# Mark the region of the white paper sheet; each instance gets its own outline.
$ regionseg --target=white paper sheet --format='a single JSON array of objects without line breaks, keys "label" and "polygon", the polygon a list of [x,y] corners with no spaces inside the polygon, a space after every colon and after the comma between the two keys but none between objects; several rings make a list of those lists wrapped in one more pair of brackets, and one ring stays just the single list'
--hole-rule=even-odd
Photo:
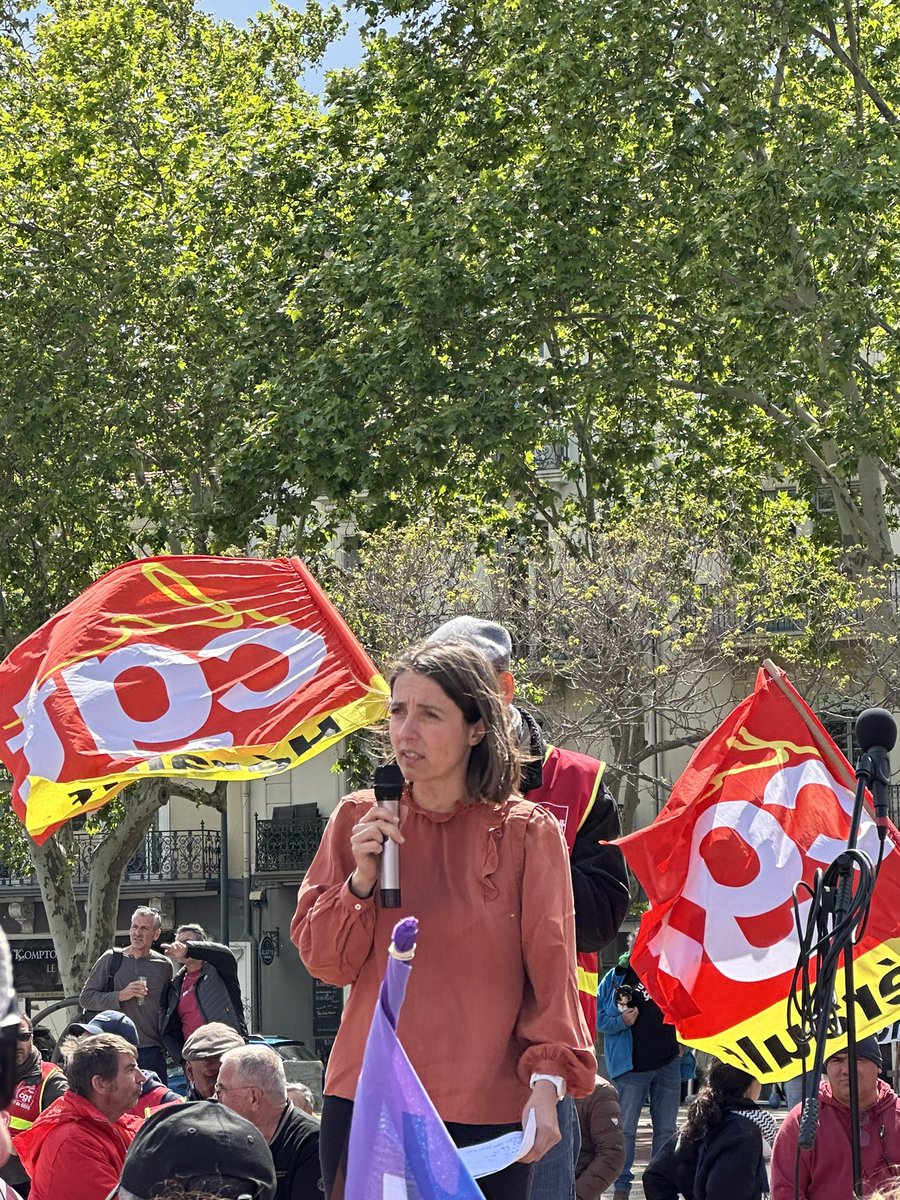
[{"label": "white paper sheet", "polygon": [[473,1177],[477,1178],[498,1172],[525,1156],[534,1144],[536,1133],[535,1113],[531,1110],[524,1131],[511,1133],[483,1143],[459,1149],[459,1153]]}]

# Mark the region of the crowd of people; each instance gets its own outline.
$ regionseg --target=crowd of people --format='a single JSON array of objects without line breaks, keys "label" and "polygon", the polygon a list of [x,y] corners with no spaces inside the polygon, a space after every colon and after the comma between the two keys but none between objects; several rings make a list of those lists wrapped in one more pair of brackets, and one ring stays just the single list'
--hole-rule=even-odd
[{"label": "crowd of people", "polygon": [[[311,1092],[302,1085],[288,1085],[282,1058],[266,1044],[249,1044],[235,957],[228,947],[212,942],[197,923],[177,927],[172,943],[160,945],[161,921],[157,910],[140,906],[132,916],[128,946],[104,952],[92,970],[79,998],[84,1015],[65,1029],[49,1062],[35,1048],[31,1020],[19,1015],[14,1068],[4,1126],[9,1143],[0,1173],[0,1200],[149,1200],[164,1194],[261,1200],[320,1200],[322,1193],[318,1151],[319,1125]],[[167,1064],[183,1065],[187,1087],[185,1097],[168,1087]]]},{"label": "crowd of people", "polygon": [[[302,1087],[290,1096],[282,1058],[266,1044],[248,1044],[235,1029],[217,1021],[199,1026],[184,1045],[185,1065],[190,1087],[186,1098],[169,1090],[156,1074],[139,1065],[139,1033],[125,1014],[110,1009],[85,1022],[72,1024],[59,1045],[63,1064],[35,1063],[26,1040],[7,1111],[10,1154],[2,1168],[4,1200],[114,1200],[151,1200],[172,1185],[218,1197],[257,1200],[318,1200],[322,1193],[318,1160],[318,1126],[309,1090]],[[21,1031],[29,1031],[28,1018],[22,1017]]]},{"label": "crowd of people", "polygon": [[[128,946],[101,954],[81,992],[82,1017],[66,1029],[51,1063],[40,1059],[28,1017],[10,1017],[0,1032],[15,1049],[0,1151],[0,1200],[216,1200],[356,1200],[346,1192],[349,1136],[362,1057],[398,910],[380,904],[378,884],[386,845],[398,846],[403,910],[419,920],[419,942],[398,1027],[401,1042],[454,1142],[462,1148],[534,1124],[534,1142],[516,1162],[478,1180],[485,1200],[596,1200],[611,1188],[614,1200],[627,1200],[635,1183],[636,1138],[643,1109],[649,1103],[653,1146],[641,1182],[647,1200],[851,1200],[849,1068],[846,1050],[829,1057],[819,1090],[823,1131],[811,1150],[799,1150],[799,1108],[790,1110],[779,1131],[769,1109],[759,1105],[760,1082],[730,1063],[712,1061],[678,1128],[685,1059],[674,1032],[631,965],[629,952],[600,980],[597,955],[616,938],[630,898],[615,809],[597,759],[548,745],[534,716],[514,703],[510,634],[502,626],[468,617],[450,621],[398,659],[390,676],[389,741],[405,782],[399,813],[362,790],[340,801],[300,889],[290,934],[310,975],[351,991],[327,1066],[320,1113],[308,1088],[288,1083],[280,1055],[248,1037],[234,954],[195,924],[179,925],[170,944],[160,944],[161,914],[144,906],[133,913]],[[890,1185],[900,1171],[900,1099],[880,1077],[881,1051],[870,1037],[857,1044],[863,1177],[867,1193]],[[185,1066],[186,1097],[169,1089],[169,1062]],[[602,1034],[608,1080],[597,1074],[595,1033]]]}]

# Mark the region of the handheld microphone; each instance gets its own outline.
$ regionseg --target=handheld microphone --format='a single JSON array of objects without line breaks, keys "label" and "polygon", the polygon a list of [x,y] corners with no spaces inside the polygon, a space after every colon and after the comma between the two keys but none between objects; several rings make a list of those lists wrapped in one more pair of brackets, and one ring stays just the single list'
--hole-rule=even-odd
[{"label": "handheld microphone", "polygon": [[864,774],[871,791],[879,838],[883,841],[886,834],[888,815],[888,787],[890,776],[889,752],[895,745],[897,733],[896,723],[891,714],[882,708],[871,708],[862,712],[856,720],[855,733],[862,752],[856,775]]},{"label": "handheld microphone", "polygon": [[[382,908],[399,908],[401,901],[399,874],[399,848],[396,842],[386,837],[383,846],[380,876],[380,897]],[[375,772],[374,788],[377,803],[399,817],[399,807],[405,783],[402,772],[396,762],[378,767]]]}]

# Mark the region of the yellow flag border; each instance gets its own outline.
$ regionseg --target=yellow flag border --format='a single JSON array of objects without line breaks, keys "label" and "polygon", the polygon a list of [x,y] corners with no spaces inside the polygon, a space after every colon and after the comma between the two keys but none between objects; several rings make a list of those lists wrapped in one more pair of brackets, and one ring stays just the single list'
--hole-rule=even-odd
[{"label": "yellow flag border", "polygon": [[[693,1038],[679,1031],[679,1040],[689,1046],[707,1052],[746,1071],[762,1082],[778,1082],[795,1076],[804,1065],[795,1042],[785,1030],[786,1000],[783,999],[713,1037]],[[853,960],[857,1036],[862,1037],[887,1027],[900,1017],[900,936],[884,942]],[[836,1008],[841,1025],[846,1014],[844,974],[841,968],[837,979],[838,1001]],[[826,1055],[833,1054],[846,1045],[846,1035],[842,1033],[826,1043]],[[806,1059],[810,1065],[816,1052],[812,1042]]]},{"label": "yellow flag border", "polygon": [[141,778],[159,777],[236,781],[255,779],[283,773],[307,761],[353,732],[372,725],[384,718],[390,693],[387,683],[379,673],[369,681],[367,693],[335,710],[319,713],[294,729],[277,744],[270,746],[249,746],[200,750],[187,749],[156,755],[123,771],[86,781],[55,782],[39,776],[29,776],[30,789],[26,809],[26,830],[33,837],[69,818],[96,810],[129,784]]}]

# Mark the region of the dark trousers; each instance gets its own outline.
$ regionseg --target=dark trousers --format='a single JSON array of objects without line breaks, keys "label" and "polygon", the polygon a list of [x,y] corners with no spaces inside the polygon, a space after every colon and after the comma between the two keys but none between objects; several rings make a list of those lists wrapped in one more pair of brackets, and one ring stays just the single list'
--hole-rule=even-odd
[{"label": "dark trousers", "polygon": [[158,1075],[163,1085],[168,1083],[166,1058],[165,1051],[157,1046],[138,1047],[138,1065],[143,1068],[154,1072]]},{"label": "dark trousers", "polygon": [[[344,1188],[350,1127],[354,1103],[343,1098],[325,1095],[321,1118],[319,1144],[320,1160],[326,1200],[344,1200]],[[480,1189],[487,1200],[529,1200],[531,1188],[532,1164],[516,1163],[502,1171],[477,1180]],[[473,1125],[447,1122],[446,1126],[454,1143],[460,1147],[472,1145],[521,1129],[519,1125]]]}]

